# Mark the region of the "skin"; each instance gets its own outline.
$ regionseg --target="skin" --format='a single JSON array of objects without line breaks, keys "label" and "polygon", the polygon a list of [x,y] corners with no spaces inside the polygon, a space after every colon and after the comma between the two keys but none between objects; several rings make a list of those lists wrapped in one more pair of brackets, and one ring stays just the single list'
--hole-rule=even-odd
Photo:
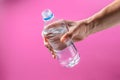
[{"label": "skin", "polygon": [[[46,26],[47,28],[52,27],[60,26],[63,23],[65,23],[67,27],[70,30],[64,34],[61,38],[60,41],[64,43],[69,39],[72,39],[73,42],[77,42],[82,40],[86,38],[88,36],[95,33],[106,29],[116,25],[119,24],[120,24],[120,0],[116,0],[110,4],[109,5],[105,7],[97,13],[90,17],[86,19],[78,21],[61,20],[59,20],[51,24]],[[56,56],[55,52],[54,52],[52,47],[50,46],[48,41],[47,38],[44,37],[44,45],[49,49],[52,54],[53,58],[56,58]]]}]

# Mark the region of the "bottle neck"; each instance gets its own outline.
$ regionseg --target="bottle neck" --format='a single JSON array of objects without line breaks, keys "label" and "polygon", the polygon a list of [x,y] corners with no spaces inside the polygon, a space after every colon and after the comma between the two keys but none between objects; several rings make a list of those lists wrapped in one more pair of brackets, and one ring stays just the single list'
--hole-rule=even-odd
[{"label": "bottle neck", "polygon": [[44,20],[44,26],[48,25],[58,20],[59,19],[57,19],[53,16],[52,18],[48,20]]}]

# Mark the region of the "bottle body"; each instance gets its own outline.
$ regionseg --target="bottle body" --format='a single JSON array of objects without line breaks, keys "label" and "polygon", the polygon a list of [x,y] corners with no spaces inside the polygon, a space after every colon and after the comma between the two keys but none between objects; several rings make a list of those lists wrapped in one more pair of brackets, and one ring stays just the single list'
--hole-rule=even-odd
[{"label": "bottle body", "polygon": [[[68,30],[68,28],[67,28],[65,23],[62,23],[62,24],[58,26],[59,25],[52,27],[44,27],[44,29],[42,33],[43,33],[44,37],[46,37],[47,40],[54,50],[55,54],[56,52],[57,58],[57,59],[61,65],[67,67],[72,67],[79,63],[80,58],[79,54],[75,46],[71,40],[69,40],[65,43],[61,42],[60,39]],[[45,25],[49,25],[49,24],[54,22],[55,21],[57,20],[53,17],[52,19],[45,21]]]},{"label": "bottle body", "polygon": [[58,52],[57,53],[57,57],[59,62],[62,66],[69,67],[73,67],[79,63],[80,58],[79,54],[75,48],[74,44],[71,44],[71,45],[62,50]]}]

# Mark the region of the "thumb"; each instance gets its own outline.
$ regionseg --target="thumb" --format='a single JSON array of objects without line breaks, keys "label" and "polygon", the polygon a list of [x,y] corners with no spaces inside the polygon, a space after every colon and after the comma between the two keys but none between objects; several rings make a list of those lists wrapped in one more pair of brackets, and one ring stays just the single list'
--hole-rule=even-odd
[{"label": "thumb", "polygon": [[68,40],[72,38],[72,33],[68,32],[66,33],[61,37],[60,41],[64,43],[68,41]]}]

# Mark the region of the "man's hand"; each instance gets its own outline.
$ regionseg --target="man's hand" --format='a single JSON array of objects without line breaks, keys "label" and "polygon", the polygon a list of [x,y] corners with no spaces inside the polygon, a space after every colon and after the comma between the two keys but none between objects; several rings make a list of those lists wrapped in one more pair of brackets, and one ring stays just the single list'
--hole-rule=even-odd
[{"label": "man's hand", "polygon": [[[87,37],[89,33],[89,28],[90,30],[89,26],[90,26],[87,22],[87,20],[75,21],[61,20],[54,22],[49,25],[46,26],[46,28],[50,28],[57,27],[63,24],[65,24],[68,29],[68,33],[67,31],[61,38],[60,41],[64,43],[68,41],[67,40],[71,39],[73,42],[81,41],[82,40],[86,37]],[[44,38],[44,45],[49,49],[52,54],[53,58],[56,58],[56,54],[53,49],[51,45],[49,43],[47,38],[45,36]]]}]

